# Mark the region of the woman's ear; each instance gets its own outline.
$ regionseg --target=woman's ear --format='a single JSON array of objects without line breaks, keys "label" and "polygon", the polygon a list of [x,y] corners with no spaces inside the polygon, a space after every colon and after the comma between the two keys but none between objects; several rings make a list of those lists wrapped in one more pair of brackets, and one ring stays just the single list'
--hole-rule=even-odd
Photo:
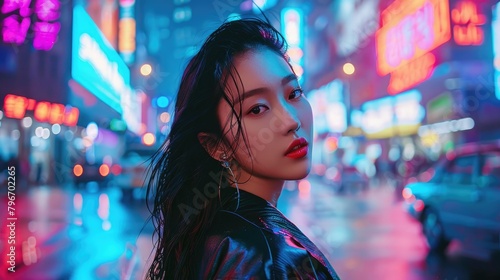
[{"label": "woman's ear", "polygon": [[223,154],[227,154],[223,148],[222,145],[217,145],[217,141],[215,136],[214,135],[210,133],[201,132],[197,134],[199,142],[202,146],[210,156],[214,159],[218,161],[220,161]]}]

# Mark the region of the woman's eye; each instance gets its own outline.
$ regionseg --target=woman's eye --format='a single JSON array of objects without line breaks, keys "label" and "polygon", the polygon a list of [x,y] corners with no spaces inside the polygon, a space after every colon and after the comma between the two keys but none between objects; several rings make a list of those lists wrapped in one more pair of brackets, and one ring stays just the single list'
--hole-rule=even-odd
[{"label": "woman's eye", "polygon": [[263,112],[264,110],[265,112],[266,107],[263,105],[259,105],[254,107],[248,112],[251,114],[257,115]]},{"label": "woman's eye", "polygon": [[298,88],[293,90],[289,97],[291,99],[296,99],[302,96],[303,92],[304,91],[300,88]]}]

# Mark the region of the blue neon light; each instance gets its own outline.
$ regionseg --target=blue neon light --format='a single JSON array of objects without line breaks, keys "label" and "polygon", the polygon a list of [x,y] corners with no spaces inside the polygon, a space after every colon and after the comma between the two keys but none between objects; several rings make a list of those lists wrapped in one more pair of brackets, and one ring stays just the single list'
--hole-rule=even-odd
[{"label": "blue neon light", "polygon": [[492,25],[492,33],[493,49],[494,69],[495,67],[494,74],[494,84],[496,97],[500,100],[500,3],[498,3],[493,6]]},{"label": "blue neon light", "polygon": [[88,14],[82,6],[75,6],[73,13],[72,65],[71,74],[73,79],[79,83],[93,94],[122,115],[121,94],[130,89],[130,71],[122,59],[107,40]]}]

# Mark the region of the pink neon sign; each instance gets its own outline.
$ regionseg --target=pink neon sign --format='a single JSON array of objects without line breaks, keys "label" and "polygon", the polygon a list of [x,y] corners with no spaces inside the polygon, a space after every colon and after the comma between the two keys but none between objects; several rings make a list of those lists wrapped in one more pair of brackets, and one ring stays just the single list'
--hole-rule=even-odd
[{"label": "pink neon sign", "polygon": [[31,13],[30,9],[29,9],[31,1],[32,0],[5,0],[3,5],[2,6],[1,11],[3,14],[7,14],[19,9],[19,14],[23,17],[28,17]]},{"label": "pink neon sign", "polygon": [[4,19],[2,31],[2,37],[4,42],[9,43],[20,45],[25,41],[26,35],[28,30],[31,23],[30,18],[21,18],[21,23],[19,20],[20,17],[17,15],[12,15]]},{"label": "pink neon sign", "polygon": [[45,22],[36,22],[34,26],[34,35],[35,33],[33,44],[34,48],[40,50],[44,50],[48,51],[53,47],[57,39],[58,34],[60,29],[60,22],[53,23]]},{"label": "pink neon sign", "polygon": [[[58,36],[60,29],[60,23],[56,21],[60,18],[60,9],[61,5],[60,0],[37,0],[32,11],[30,8],[31,0],[5,0],[1,8],[1,12],[6,15],[2,25],[2,38],[4,42],[20,45],[25,42],[30,27],[32,28],[33,40],[33,48],[47,51],[53,48]],[[33,17],[34,23],[31,25]],[[32,17],[32,12],[35,15]]]},{"label": "pink neon sign", "polygon": [[376,32],[377,64],[377,68],[379,75],[385,75],[393,72],[397,69],[413,60],[422,56],[448,41],[451,37],[451,31],[449,19],[449,9],[448,0],[421,0],[417,1],[397,1],[382,12],[386,17],[382,27]]}]

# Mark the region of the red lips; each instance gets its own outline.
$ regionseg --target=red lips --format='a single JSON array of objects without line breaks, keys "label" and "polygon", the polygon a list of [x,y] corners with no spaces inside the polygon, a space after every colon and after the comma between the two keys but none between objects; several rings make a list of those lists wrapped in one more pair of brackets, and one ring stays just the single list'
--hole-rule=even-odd
[{"label": "red lips", "polygon": [[295,139],[289,146],[285,153],[285,156],[291,158],[298,159],[296,158],[301,158],[307,155],[308,149],[308,143],[306,139],[304,138],[298,138],[300,139]]}]

